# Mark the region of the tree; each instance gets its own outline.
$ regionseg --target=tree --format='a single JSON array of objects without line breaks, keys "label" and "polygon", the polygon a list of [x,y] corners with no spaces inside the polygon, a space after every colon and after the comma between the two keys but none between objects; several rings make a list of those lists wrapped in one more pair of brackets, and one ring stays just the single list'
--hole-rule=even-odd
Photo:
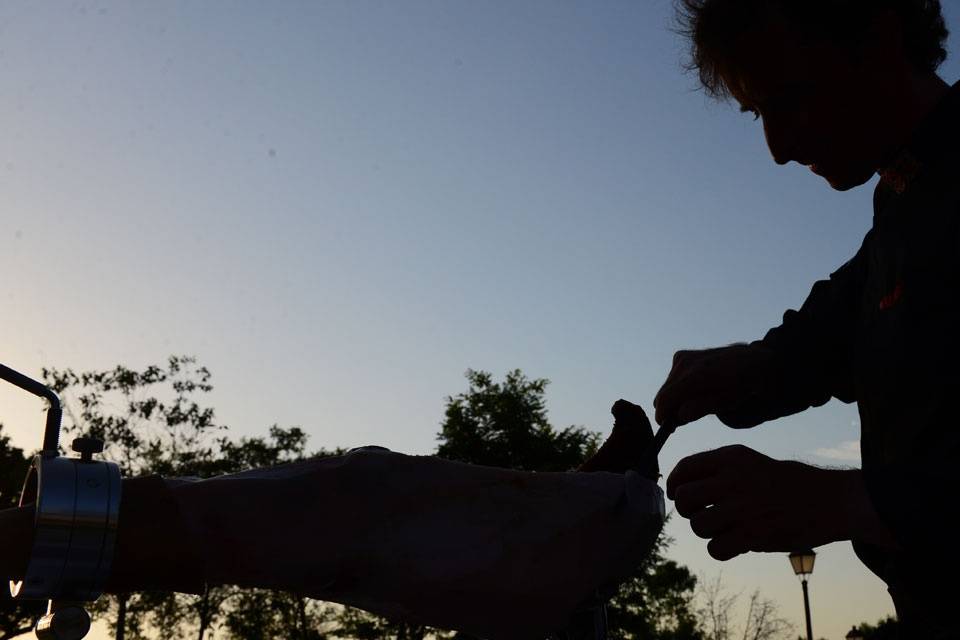
[{"label": "tree", "polygon": [[697,613],[705,633],[706,640],[728,640],[732,638],[733,632],[731,617],[740,594],[728,594],[724,588],[720,574],[712,581],[701,581],[697,592],[702,604]]},{"label": "tree", "polygon": [[[696,611],[704,630],[706,640],[732,640],[737,634],[738,627],[732,620],[741,595],[728,593],[722,583],[721,576],[719,575],[712,581],[704,581],[698,592],[702,606]],[[763,597],[759,590],[755,590],[748,601],[740,636],[741,640],[775,640],[788,637],[793,630],[793,625],[779,614],[779,609],[775,602]]]},{"label": "tree", "polygon": [[451,634],[421,625],[412,624],[404,621],[396,621],[373,615],[363,610],[344,606],[336,616],[337,627],[335,633],[336,637],[369,640],[423,640],[426,636],[445,637]]},{"label": "tree", "polygon": [[225,616],[225,628],[228,632],[229,637],[250,640],[269,640],[282,637],[287,640],[323,640],[326,635],[335,614],[332,607],[304,597],[280,591],[256,589],[239,590]]},{"label": "tree", "polygon": [[880,620],[874,625],[866,623],[862,623],[857,627],[858,631],[862,634],[865,640],[896,640],[900,638],[899,625],[897,620],[894,616],[889,616]]},{"label": "tree", "polygon": [[[17,506],[21,489],[31,460],[25,456],[23,450],[10,444],[9,438],[3,431],[3,425],[0,423],[0,510]],[[27,602],[13,599],[5,585],[0,585],[0,640],[4,640],[30,632],[37,618],[45,613],[45,602]],[[43,423],[38,419],[38,432]]]},{"label": "tree", "polygon": [[648,638],[657,638],[667,640],[700,640],[703,636],[693,605],[697,579],[686,567],[664,557],[664,552],[673,540],[661,533],[653,549],[634,572],[633,577],[620,585],[618,592],[608,605],[608,614],[612,637],[627,640],[644,640]]},{"label": "tree", "polygon": [[509,371],[503,383],[496,383],[488,372],[468,370],[466,374],[469,385],[468,391],[446,399],[445,417],[439,437],[440,443],[435,454],[441,458],[498,467],[531,471],[571,471],[595,452],[600,440],[600,435],[572,426],[558,431],[551,426],[547,417],[545,402],[546,379],[529,379],[519,370]]},{"label": "tree", "polygon": [[44,380],[61,398],[64,410],[63,431],[65,435],[83,433],[105,440],[104,457],[118,462],[125,477],[161,472],[178,472],[213,458],[212,432],[226,428],[215,423],[213,408],[200,406],[199,397],[212,391],[210,371],[188,356],[171,356],[164,365],[151,365],[140,371],[120,365],[107,370],[76,373],[71,369],[43,369]]},{"label": "tree", "polygon": [[755,590],[751,595],[747,610],[742,637],[743,640],[769,640],[786,637],[793,629],[792,624],[780,616],[776,603],[761,596],[759,590]]}]

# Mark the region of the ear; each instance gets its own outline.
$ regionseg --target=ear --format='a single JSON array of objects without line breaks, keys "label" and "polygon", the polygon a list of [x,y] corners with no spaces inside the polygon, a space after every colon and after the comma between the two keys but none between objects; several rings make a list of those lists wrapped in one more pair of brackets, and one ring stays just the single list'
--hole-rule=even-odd
[{"label": "ear", "polygon": [[862,39],[857,48],[857,59],[864,68],[877,68],[889,70],[910,64],[906,52],[904,42],[902,18],[892,9],[884,9],[876,15],[864,33]]}]

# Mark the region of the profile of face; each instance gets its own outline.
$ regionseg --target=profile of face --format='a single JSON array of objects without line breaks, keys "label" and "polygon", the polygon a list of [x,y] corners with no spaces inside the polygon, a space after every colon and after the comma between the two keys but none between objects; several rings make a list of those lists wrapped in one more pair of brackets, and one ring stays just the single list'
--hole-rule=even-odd
[{"label": "profile of face", "polygon": [[767,143],[775,161],[781,165],[793,161],[807,166],[837,190],[846,190],[865,183],[872,177],[892,149],[885,121],[892,114],[887,110],[891,93],[889,49],[865,47],[857,51],[824,41],[804,41],[798,32],[782,22],[773,21],[741,38],[722,74],[725,83],[743,111],[755,114],[762,122]]}]

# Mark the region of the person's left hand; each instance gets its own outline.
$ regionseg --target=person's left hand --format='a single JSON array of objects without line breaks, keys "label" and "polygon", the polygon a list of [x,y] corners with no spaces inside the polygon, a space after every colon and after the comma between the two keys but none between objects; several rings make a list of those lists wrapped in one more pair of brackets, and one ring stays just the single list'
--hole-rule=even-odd
[{"label": "person's left hand", "polygon": [[895,543],[879,522],[866,493],[859,470],[825,470],[796,462],[775,460],[744,446],[734,445],[689,456],[679,462],[667,480],[667,494],[674,502],[678,513],[689,520],[694,534],[709,539],[708,548],[710,555],[719,560],[727,560],[748,551],[787,552],[813,547],[839,540],[861,538],[887,546]]}]

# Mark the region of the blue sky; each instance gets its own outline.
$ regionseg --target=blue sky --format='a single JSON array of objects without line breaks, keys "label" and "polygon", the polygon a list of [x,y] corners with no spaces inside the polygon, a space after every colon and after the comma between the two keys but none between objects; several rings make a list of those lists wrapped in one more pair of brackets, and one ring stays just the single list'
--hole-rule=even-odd
[{"label": "blue sky", "polygon": [[[502,374],[513,367],[549,380],[548,405],[555,425],[579,424],[608,433],[611,402],[623,396],[649,408],[675,350],[755,339],[803,300],[810,286],[852,256],[871,222],[870,187],[837,194],[803,167],[774,165],[753,118],[707,100],[680,68],[684,45],[670,30],[670,2],[407,2],[4,3],[0,8],[0,190],[3,362],[37,376],[43,366],[86,368],[151,364],[173,353],[193,354],[214,371],[213,405],[236,435],[262,433],[270,424],[303,425],[316,448],[377,443],[408,453],[432,452],[446,396],[464,390],[467,367]],[[662,467],[696,451],[740,440],[773,456],[829,465],[858,465],[856,408],[835,403],[751,431],[733,433],[710,418],[680,430],[663,451]],[[816,635],[841,638],[851,624],[893,612],[881,584],[859,566],[847,544],[824,548],[811,584]],[[762,589],[801,628],[800,589],[783,556],[752,556],[717,564],[678,518],[672,556],[709,578],[721,572],[733,591]],[[0,392],[5,428],[27,449],[39,442],[38,405],[5,388]],[[947,2],[948,24],[960,31],[960,13]],[[953,59],[940,72],[951,83],[960,75]]]}]

